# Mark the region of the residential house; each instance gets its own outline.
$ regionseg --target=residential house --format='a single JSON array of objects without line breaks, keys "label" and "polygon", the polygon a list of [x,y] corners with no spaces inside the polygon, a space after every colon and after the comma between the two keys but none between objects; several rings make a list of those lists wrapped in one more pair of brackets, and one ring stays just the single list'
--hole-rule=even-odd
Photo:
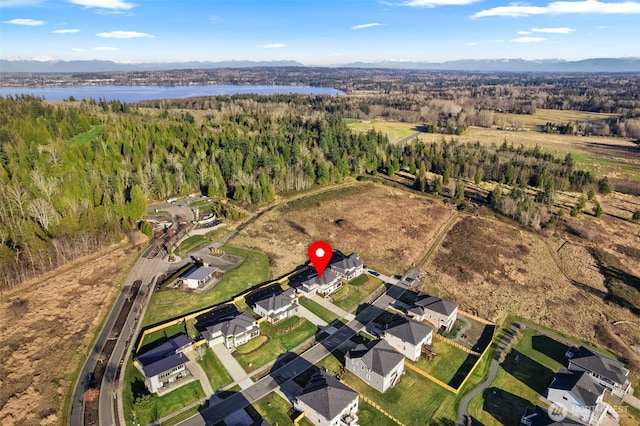
[{"label": "residential house", "polygon": [[435,296],[420,292],[415,299],[412,307],[408,311],[409,315],[420,321],[427,321],[434,325],[435,329],[443,329],[449,332],[453,326],[457,318],[458,308],[458,304]]},{"label": "residential house", "polygon": [[553,419],[549,416],[549,409],[546,409],[539,406],[527,407],[524,414],[521,419],[521,426],[573,426],[582,425],[582,423],[576,421],[566,417],[561,413]]},{"label": "residential house", "polygon": [[145,377],[145,384],[148,390],[152,393],[157,392],[166,386],[190,374],[185,365],[189,360],[184,351],[192,350],[192,346],[193,341],[185,335],[178,335],[157,347],[138,355],[134,360],[134,364]]},{"label": "residential house", "polygon": [[425,324],[406,317],[398,316],[389,322],[384,332],[383,336],[390,346],[394,348],[406,357],[413,361],[417,361],[420,357],[424,346],[432,345],[432,328]]},{"label": "residential house", "polygon": [[344,280],[349,281],[355,278],[360,275],[364,272],[364,263],[359,256],[360,255],[354,253],[348,257],[346,257],[341,260],[335,262],[330,265],[330,269],[338,275],[338,277]]},{"label": "residential house", "polygon": [[233,349],[260,335],[260,330],[255,319],[245,311],[240,314],[226,319],[216,324],[207,326],[202,333],[203,337],[207,340],[210,347],[220,343],[224,344],[227,349]]},{"label": "residential house", "polygon": [[623,363],[619,361],[587,348],[583,346],[570,348],[565,355],[569,361],[569,369],[581,371],[585,371],[595,378],[598,383],[611,391],[614,396],[621,398],[632,389],[628,378],[629,370],[625,368]]},{"label": "residential house", "polygon": [[201,288],[212,280],[214,276],[214,274],[218,269],[217,267],[207,266],[199,266],[191,269],[184,274],[179,278],[180,282],[189,288],[194,289]]},{"label": "residential house", "polygon": [[315,275],[306,281],[305,280],[299,289],[306,297],[310,297],[317,293],[324,296],[328,295],[338,290],[342,285],[342,281],[337,274],[330,269],[326,269],[321,277]]},{"label": "residential house", "polygon": [[375,340],[366,344],[359,344],[345,355],[345,367],[369,385],[380,392],[384,392],[389,388],[394,386],[404,372],[404,355],[398,352],[394,349],[384,340]]},{"label": "residential house", "polygon": [[300,394],[293,399],[294,407],[305,414],[308,419],[312,424],[322,426],[357,426],[357,415],[359,394],[355,391],[334,378],[319,370],[313,375]]},{"label": "residential house", "polygon": [[298,311],[298,298],[294,289],[290,288],[279,294],[273,294],[267,298],[258,301],[254,304],[253,308],[256,313],[262,317],[266,318],[271,324],[275,324],[277,322],[290,316],[296,315]]},{"label": "residential house", "polygon": [[599,384],[588,372],[584,371],[567,370],[561,369],[556,373],[552,382],[548,387],[546,397],[548,401],[556,406],[561,408],[571,417],[586,423],[588,425],[600,425],[608,411],[612,416],[617,417],[617,415],[611,406],[603,401],[603,397],[605,392],[605,387]]}]

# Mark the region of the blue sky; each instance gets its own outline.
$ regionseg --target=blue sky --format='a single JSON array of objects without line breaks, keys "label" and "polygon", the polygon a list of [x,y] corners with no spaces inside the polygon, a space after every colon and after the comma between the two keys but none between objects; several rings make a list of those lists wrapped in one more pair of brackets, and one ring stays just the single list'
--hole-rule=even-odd
[{"label": "blue sky", "polygon": [[640,0],[570,0],[556,1],[470,0],[196,0],[0,0],[0,59],[51,59],[74,60],[102,59],[120,62],[146,62],[248,60],[295,60],[307,65],[330,65],[360,61],[373,62],[388,60],[439,62],[458,59],[510,58],[537,59],[558,58],[570,60],[598,57],[640,57]]}]

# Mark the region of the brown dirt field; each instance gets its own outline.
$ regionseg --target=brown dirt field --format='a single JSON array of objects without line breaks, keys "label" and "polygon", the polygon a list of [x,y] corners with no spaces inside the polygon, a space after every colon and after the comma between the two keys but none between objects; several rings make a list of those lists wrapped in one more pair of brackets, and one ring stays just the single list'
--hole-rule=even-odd
[{"label": "brown dirt field", "polygon": [[102,320],[112,302],[128,268],[137,258],[137,252],[124,242],[84,257],[2,294],[0,298],[0,399],[0,425],[42,425],[59,424],[62,419],[62,406],[74,379],[74,375]]},{"label": "brown dirt field", "polygon": [[335,190],[297,200],[267,212],[251,226],[244,230],[233,240],[233,244],[240,245],[266,253],[270,258],[273,277],[283,275],[307,260],[307,247],[314,240],[323,239],[330,243],[334,249],[347,253],[358,252],[366,264],[388,273],[402,273],[422,257],[441,228],[455,211],[425,197],[371,183],[359,183],[349,187],[342,187]]}]

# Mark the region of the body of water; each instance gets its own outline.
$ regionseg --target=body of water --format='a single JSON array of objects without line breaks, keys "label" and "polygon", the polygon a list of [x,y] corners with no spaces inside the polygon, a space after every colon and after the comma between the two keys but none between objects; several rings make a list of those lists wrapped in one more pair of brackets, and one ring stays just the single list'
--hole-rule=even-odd
[{"label": "body of water", "polygon": [[109,100],[118,100],[129,103],[145,100],[192,97],[201,96],[231,95],[240,94],[258,94],[262,95],[283,94],[317,94],[344,95],[345,93],[337,89],[325,87],[299,86],[233,85],[192,85],[188,86],[86,86],[34,88],[28,87],[0,87],[0,96],[31,95],[44,98],[51,101],[67,99],[72,96],[78,100],[88,98]]}]

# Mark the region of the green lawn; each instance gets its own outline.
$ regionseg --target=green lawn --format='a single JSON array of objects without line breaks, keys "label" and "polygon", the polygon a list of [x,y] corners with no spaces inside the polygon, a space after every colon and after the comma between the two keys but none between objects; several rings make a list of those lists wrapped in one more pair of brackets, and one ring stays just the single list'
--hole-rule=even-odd
[{"label": "green lawn", "polygon": [[330,323],[337,319],[338,319],[338,315],[315,302],[305,297],[299,297],[299,304],[306,308],[313,313],[328,323]]},{"label": "green lawn", "polygon": [[525,408],[538,403],[540,396],[551,382],[556,370],[561,367],[565,367],[564,360],[564,354],[568,348],[566,345],[530,329],[526,329],[521,338],[500,366],[496,378],[490,387],[482,394],[472,400],[469,406],[469,413],[480,422],[486,425],[517,424]]},{"label": "green lawn", "polygon": [[175,252],[176,254],[181,256],[187,253],[194,248],[202,244],[212,242],[209,238],[203,235],[194,235],[190,237],[181,242]]},{"label": "green lawn", "polygon": [[351,311],[357,306],[383,283],[380,279],[373,277],[369,277],[368,276],[368,281],[364,284],[355,285],[351,283],[348,283],[344,285],[335,293],[331,295],[334,304],[346,311]]},{"label": "green lawn", "polygon": [[257,402],[253,406],[263,419],[267,419],[272,425],[289,426],[293,425],[293,422],[287,414],[291,407],[290,403],[279,395],[275,393],[271,393]]},{"label": "green lawn", "polygon": [[[277,329],[283,329],[298,321],[299,317],[294,316],[274,326],[265,321],[260,324],[261,334],[269,338],[267,343],[252,351],[244,353],[243,345],[238,348],[236,358],[245,369],[256,369],[276,359],[278,355],[283,354],[299,345],[315,335],[317,331],[317,327],[307,320],[302,320],[302,322],[293,329],[287,332],[281,332]],[[250,345],[251,341],[246,344]]]},{"label": "green lawn", "polygon": [[467,325],[467,322],[463,320],[458,318],[454,323],[454,324],[450,332],[439,330],[438,333],[445,337],[452,339],[456,338],[460,330]]},{"label": "green lawn", "polygon": [[389,426],[397,426],[397,424],[368,403],[362,400],[360,400],[358,404],[358,423],[362,425]]},{"label": "green lawn", "polygon": [[352,388],[373,401],[402,422],[410,426],[415,425],[423,425],[430,420],[456,420],[455,415],[443,417],[440,413],[444,410],[449,411],[455,400],[455,395],[447,391],[411,370],[406,369],[404,375],[396,386],[388,390],[383,394],[375,390],[354,375],[348,372],[342,375],[343,380]]},{"label": "green lawn", "polygon": [[225,301],[257,284],[270,280],[269,259],[265,254],[228,245],[224,245],[223,250],[227,253],[243,257],[242,263],[237,267],[225,273],[220,283],[212,290],[206,294],[187,293],[180,291],[168,290],[154,293],[143,321],[143,326],[160,323],[169,319],[173,318],[208,307],[213,306]]},{"label": "green lawn", "polygon": [[[144,378],[140,372],[129,362],[126,367],[125,372],[124,388],[122,397],[125,416],[128,425],[133,425],[138,423],[146,425],[156,420],[166,416],[192,403],[205,398],[205,395],[199,382],[197,381],[186,384],[161,397],[154,394],[149,394],[144,385]],[[143,406],[134,403],[137,398],[143,398],[148,399],[148,403]],[[136,421],[134,424],[133,417],[135,412]]]},{"label": "green lawn", "polygon": [[181,322],[165,328],[164,329],[153,332],[146,335],[143,342],[143,347],[155,342],[166,338],[170,338],[179,334],[187,334],[187,329],[184,322]]},{"label": "green lawn", "polygon": [[455,388],[459,386],[479,357],[472,356],[454,346],[440,340],[434,339],[433,344],[433,350],[437,355],[431,359],[421,358],[417,363],[407,360],[406,363],[411,363],[434,377]]},{"label": "green lawn", "polygon": [[219,389],[233,382],[231,377],[221,362],[212,351],[207,348],[202,358],[199,362],[206,373],[210,383],[214,391]]}]

